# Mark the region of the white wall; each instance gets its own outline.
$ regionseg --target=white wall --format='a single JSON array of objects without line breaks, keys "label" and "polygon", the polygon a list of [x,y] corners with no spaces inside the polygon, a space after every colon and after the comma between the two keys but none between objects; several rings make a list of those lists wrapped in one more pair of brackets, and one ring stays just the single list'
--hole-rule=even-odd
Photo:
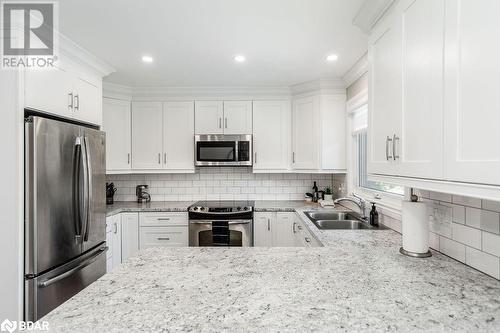
[{"label": "white wall", "polygon": [[5,319],[18,320],[22,315],[22,305],[23,246],[23,229],[22,217],[23,201],[22,197],[23,193],[23,162],[22,137],[23,119],[22,112],[19,107],[18,84],[17,73],[13,71],[0,70],[0,110],[2,117],[0,124],[0,137],[2,157],[0,168],[2,191],[0,191],[1,216],[0,225],[0,266],[2,270],[0,277],[0,322]]}]

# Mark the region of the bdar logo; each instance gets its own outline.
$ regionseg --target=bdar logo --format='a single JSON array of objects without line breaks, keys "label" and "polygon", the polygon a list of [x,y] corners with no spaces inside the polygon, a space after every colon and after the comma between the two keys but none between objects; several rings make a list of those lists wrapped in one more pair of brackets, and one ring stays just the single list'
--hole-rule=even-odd
[{"label": "bdar logo", "polygon": [[7,332],[12,333],[16,330],[17,326],[17,323],[15,322],[10,321],[9,319],[5,319],[1,324],[0,326],[0,330],[3,331],[9,331]]}]

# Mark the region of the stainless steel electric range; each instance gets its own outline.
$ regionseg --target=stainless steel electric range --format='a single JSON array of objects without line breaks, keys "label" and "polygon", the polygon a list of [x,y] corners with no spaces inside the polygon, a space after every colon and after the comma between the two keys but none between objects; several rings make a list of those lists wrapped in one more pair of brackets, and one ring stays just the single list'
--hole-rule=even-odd
[{"label": "stainless steel electric range", "polygon": [[235,247],[244,247],[253,246],[253,227],[254,205],[254,201],[199,201],[189,207],[189,246],[212,246]]}]

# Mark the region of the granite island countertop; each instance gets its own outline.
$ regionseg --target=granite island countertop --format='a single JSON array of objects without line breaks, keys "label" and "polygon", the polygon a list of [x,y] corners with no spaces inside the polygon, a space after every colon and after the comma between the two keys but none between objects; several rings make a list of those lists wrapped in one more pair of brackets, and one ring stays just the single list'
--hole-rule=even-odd
[{"label": "granite island countertop", "polygon": [[[391,230],[370,231],[366,230],[317,230],[309,220],[304,220],[311,231],[325,246],[316,248],[161,248],[143,250],[42,319],[49,321],[51,332],[133,332],[184,331],[221,332],[249,331],[253,332],[360,331],[425,331],[500,332],[500,282],[436,252],[431,258],[419,259],[405,257],[398,252],[402,236]],[[303,219],[303,212],[311,207],[299,207],[295,209]]]}]

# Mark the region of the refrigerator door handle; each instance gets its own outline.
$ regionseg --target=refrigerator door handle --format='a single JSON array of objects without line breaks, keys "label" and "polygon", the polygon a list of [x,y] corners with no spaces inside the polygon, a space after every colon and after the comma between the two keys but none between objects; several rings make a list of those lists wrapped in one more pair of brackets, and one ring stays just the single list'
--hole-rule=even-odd
[{"label": "refrigerator door handle", "polygon": [[77,266],[59,275],[40,283],[39,282],[39,287],[47,287],[67,277],[88,266],[98,259],[97,258],[104,252],[107,251],[108,247],[102,247],[104,248],[100,248],[98,252],[89,258],[85,260]]},{"label": "refrigerator door handle", "polygon": [[75,157],[73,169],[73,186],[72,184],[73,191],[73,204],[74,210],[75,232],[75,237],[78,241],[82,238],[83,224],[81,217],[81,209],[80,205],[81,201],[80,194],[80,162],[84,163],[82,151],[81,138],[77,137],[75,141]]},{"label": "refrigerator door handle", "polygon": [[88,191],[89,187],[88,183],[89,181],[88,177],[87,150],[87,146],[85,142],[86,141],[84,136],[81,137],[82,157],[83,181],[83,203],[81,202],[79,203],[84,205],[80,208],[83,212],[82,225],[82,237],[85,242],[85,238],[87,231],[87,227],[89,207],[88,202]]},{"label": "refrigerator door handle", "polygon": [[85,158],[87,175],[86,174],[87,182],[86,180],[87,188],[87,194],[86,201],[87,199],[86,210],[87,208],[86,215],[86,221],[85,226],[84,241],[88,241],[90,228],[91,228],[91,213],[92,191],[92,173],[91,156],[89,144],[89,139],[86,137],[84,137],[85,151]]}]

